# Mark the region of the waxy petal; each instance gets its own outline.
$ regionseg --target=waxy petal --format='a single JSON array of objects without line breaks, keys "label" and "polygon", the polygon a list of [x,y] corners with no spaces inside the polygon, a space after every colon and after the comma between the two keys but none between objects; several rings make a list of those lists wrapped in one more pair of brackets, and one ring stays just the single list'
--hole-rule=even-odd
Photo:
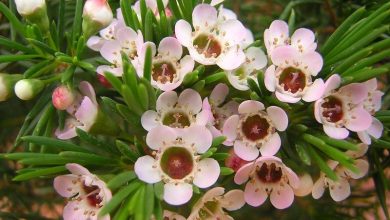
[{"label": "waxy petal", "polygon": [[177,136],[177,135],[174,129],[166,126],[158,126],[149,131],[149,132],[146,137],[146,142],[149,148],[153,149],[154,150],[160,150],[163,146],[172,144],[172,142],[176,140]]},{"label": "waxy petal", "polygon": [[349,131],[345,128],[337,128],[333,126],[325,125],[323,127],[325,133],[330,137],[337,139],[344,139],[348,137],[349,133]]},{"label": "waxy petal", "polygon": [[239,105],[238,112],[241,114],[245,114],[256,113],[265,109],[264,104],[258,101],[251,100],[247,100],[243,102]]},{"label": "waxy petal", "polygon": [[273,206],[278,209],[284,209],[288,207],[293,203],[294,199],[294,193],[292,189],[289,185],[284,185],[284,187],[279,188],[277,191],[273,190],[270,195],[270,200]]},{"label": "waxy petal", "polygon": [[279,135],[276,131],[269,139],[269,140],[262,145],[259,150],[262,156],[272,156],[276,154],[280,148],[281,144],[281,140]]},{"label": "waxy petal", "polygon": [[191,33],[192,35],[192,30],[191,26],[187,21],[183,20],[180,20],[176,23],[175,28],[175,34],[178,40],[183,46],[188,47],[192,44],[192,38]]},{"label": "waxy petal", "polygon": [[325,89],[325,84],[323,80],[321,79],[316,79],[313,83],[313,84],[309,86],[306,92],[302,97],[303,100],[307,102],[311,102],[315,101],[319,99],[323,96]]},{"label": "waxy petal", "polygon": [[134,166],[134,170],[138,178],[143,181],[151,184],[156,183],[161,181],[161,174],[159,170],[157,168],[155,159],[150,156],[145,156],[138,158]]},{"label": "waxy petal", "polygon": [[285,111],[279,107],[275,106],[271,106],[266,109],[267,113],[273,124],[278,131],[283,131],[287,129],[288,123],[288,117]]},{"label": "waxy petal", "polygon": [[163,56],[169,56],[174,58],[178,61],[181,57],[183,52],[182,47],[180,43],[176,38],[172,37],[167,37],[163,39],[162,39],[159,45],[158,49],[158,53]]},{"label": "waxy petal", "polygon": [[259,149],[251,144],[246,145],[245,143],[239,140],[236,140],[234,143],[234,151],[236,155],[243,159],[247,161],[251,161],[256,159],[259,155]]},{"label": "waxy petal", "polygon": [[220,167],[218,163],[215,159],[209,158],[208,158],[201,160],[197,165],[197,171],[195,174],[194,178],[193,183],[200,188],[205,188],[209,187],[214,184],[217,180],[219,176],[220,172]]},{"label": "waxy petal", "polygon": [[256,183],[256,181],[249,181],[246,185],[244,195],[245,200],[248,205],[250,205],[254,207],[257,207],[261,205],[265,202],[268,197],[268,195],[264,189],[258,187]]},{"label": "waxy petal", "polygon": [[209,130],[205,129],[204,126],[191,126],[191,127],[184,129],[181,135],[182,138],[184,143],[188,146],[193,146],[197,152],[197,153],[201,154],[205,152],[211,147],[212,141],[212,135],[209,131]]},{"label": "waxy petal", "polygon": [[163,194],[164,199],[168,204],[173,205],[181,205],[186,203],[191,199],[193,192],[192,185],[187,183],[168,183],[164,185],[164,196]]}]

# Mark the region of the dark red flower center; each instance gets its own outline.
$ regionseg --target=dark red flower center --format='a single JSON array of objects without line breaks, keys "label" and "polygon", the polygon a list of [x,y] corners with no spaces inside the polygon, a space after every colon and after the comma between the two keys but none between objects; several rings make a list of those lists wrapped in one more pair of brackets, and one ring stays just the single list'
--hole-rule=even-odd
[{"label": "dark red flower center", "polygon": [[86,197],[86,199],[89,205],[93,207],[101,207],[102,198],[100,198],[99,194],[100,190],[98,186],[93,185],[89,186],[85,185],[85,182],[83,185],[83,189],[85,193]]},{"label": "dark red flower center", "polygon": [[259,115],[254,115],[246,118],[246,119],[242,124],[242,131],[246,138],[252,141],[256,141],[262,139],[268,135],[268,130],[270,126],[269,122],[264,118]]},{"label": "dark red flower center", "polygon": [[286,91],[290,91],[291,93],[295,93],[299,91],[301,89],[302,91],[305,87],[306,85],[306,76],[301,70],[291,67],[284,69],[280,76],[279,80],[279,84],[282,85],[284,90]]},{"label": "dark red flower center", "polygon": [[190,126],[191,124],[190,120],[187,114],[183,112],[175,111],[166,114],[163,119],[163,124],[174,128],[184,128]]},{"label": "dark red flower center", "polygon": [[160,82],[164,84],[168,82],[172,83],[176,75],[176,70],[174,66],[169,62],[160,62],[162,63],[157,63],[153,64],[152,71],[152,77],[154,81]]},{"label": "dark red flower center", "polygon": [[163,171],[165,173],[170,177],[173,179],[182,179],[192,172],[194,164],[193,163],[193,158],[190,152],[186,149],[182,147],[171,147],[164,151],[164,152],[161,158],[160,164]]},{"label": "dark red flower center", "polygon": [[199,54],[203,54],[206,58],[217,57],[221,54],[222,50],[222,48],[219,42],[215,39],[213,35],[199,35],[193,42],[194,46],[197,50]]},{"label": "dark red flower center", "polygon": [[329,96],[331,97],[327,97],[326,100],[321,106],[323,109],[322,116],[324,117],[330,122],[334,123],[339,121],[342,120],[343,116],[343,108],[342,101],[339,99],[333,96]]},{"label": "dark red flower center", "polygon": [[263,163],[261,167],[257,167],[256,172],[258,178],[261,182],[266,183],[276,183],[280,181],[282,177],[283,173],[281,168],[276,166],[273,162],[269,165],[265,163]]}]

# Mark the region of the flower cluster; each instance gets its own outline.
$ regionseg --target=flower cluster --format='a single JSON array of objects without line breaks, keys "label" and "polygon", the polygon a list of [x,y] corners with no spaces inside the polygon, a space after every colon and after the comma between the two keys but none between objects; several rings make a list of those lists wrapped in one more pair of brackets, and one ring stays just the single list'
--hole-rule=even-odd
[{"label": "flower cluster", "polygon": [[[41,125],[49,120],[47,115],[55,108],[60,116],[58,126],[53,135],[58,139],[69,140],[78,137],[98,148],[108,145],[107,149],[94,149],[90,146],[81,149],[79,154],[70,154],[67,150],[75,150],[75,145],[59,140],[58,155],[70,174],[58,176],[54,179],[54,189],[62,196],[68,199],[63,215],[64,219],[110,219],[110,211],[119,210],[115,218],[124,219],[138,209],[137,202],[147,200],[149,205],[156,205],[161,213],[146,211],[148,219],[185,219],[181,214],[162,209],[193,203],[188,219],[233,219],[227,212],[237,210],[247,204],[254,207],[262,206],[268,199],[275,209],[286,209],[293,204],[295,196],[306,196],[310,194],[317,200],[329,188],[331,198],[338,203],[351,195],[350,180],[363,178],[369,171],[369,163],[364,157],[370,145],[382,137],[385,127],[376,115],[381,108],[384,93],[380,91],[376,78],[357,80],[349,84],[345,73],[335,73],[325,57],[320,54],[314,32],[305,28],[299,28],[290,35],[289,24],[281,20],[274,20],[263,34],[264,49],[255,41],[253,33],[243,25],[234,12],[221,6],[221,0],[191,6],[191,13],[178,7],[177,1],[155,0],[137,1],[133,6],[123,0],[115,16],[106,0],[86,0],[80,26],[83,33],[80,42],[86,37],[86,46],[99,56],[96,68],[80,58],[82,53],[66,57],[62,56],[57,60],[70,60],[68,69],[53,79],[62,81],[53,88],[49,110],[43,112],[34,134],[40,134]],[[0,101],[6,100],[14,94],[24,101],[32,99],[53,81],[43,78],[37,79],[15,74],[0,74]],[[34,8],[16,0],[18,12],[34,23],[30,14],[35,12],[46,13],[46,5],[41,3]],[[104,87],[100,87],[75,74],[77,67],[97,72],[97,79]],[[305,160],[305,156],[313,159],[321,170],[313,169],[310,161]],[[224,180],[223,188],[218,184],[224,175],[235,175]],[[89,172],[84,166],[92,169],[96,168],[99,177]],[[46,139],[37,144],[50,145],[50,141]],[[160,201],[165,201],[169,206],[161,207]],[[319,173],[319,178],[313,182],[315,172]],[[44,134],[50,134],[52,127],[48,127]],[[118,192],[112,197],[110,190]],[[72,67],[73,73],[67,73]]]}]

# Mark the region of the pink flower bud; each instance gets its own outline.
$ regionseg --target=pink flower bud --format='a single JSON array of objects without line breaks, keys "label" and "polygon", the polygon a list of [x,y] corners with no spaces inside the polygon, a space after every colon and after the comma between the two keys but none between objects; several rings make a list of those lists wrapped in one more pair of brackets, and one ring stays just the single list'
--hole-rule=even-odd
[{"label": "pink flower bud", "polygon": [[59,110],[64,110],[66,109],[74,102],[75,98],[73,91],[70,90],[67,86],[61,85],[54,90],[52,96],[52,102],[55,108]]},{"label": "pink flower bud", "polygon": [[109,5],[106,0],[87,0],[84,6],[83,15],[83,22],[82,27],[83,31],[87,38],[92,35],[96,33],[98,31],[106,27],[112,22],[113,18],[113,14]]},{"label": "pink flower bud", "polygon": [[248,161],[246,161],[237,156],[234,152],[234,150],[230,150],[229,152],[229,156],[225,161],[225,166],[230,168],[234,170],[236,172],[244,165],[248,163]]},{"label": "pink flower bud", "polygon": [[97,78],[101,85],[107,88],[112,88],[112,86],[109,81],[105,78],[106,77],[100,74],[97,74]]}]

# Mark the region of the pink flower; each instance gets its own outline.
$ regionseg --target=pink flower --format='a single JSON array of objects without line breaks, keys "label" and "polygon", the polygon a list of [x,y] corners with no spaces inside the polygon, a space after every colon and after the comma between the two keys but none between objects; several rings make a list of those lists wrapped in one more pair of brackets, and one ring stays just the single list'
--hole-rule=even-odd
[{"label": "pink flower", "polygon": [[320,98],[323,94],[325,87],[324,83],[322,79],[317,79],[313,81],[313,77],[317,75],[322,68],[323,62],[321,55],[314,51],[312,51],[302,54],[292,46],[280,46],[275,48],[270,55],[273,64],[266,69],[264,81],[266,87],[269,91],[274,92],[277,98],[281,101],[291,103],[296,103],[302,99],[307,102],[312,102]]},{"label": "pink flower", "polygon": [[[164,210],[163,213],[163,219],[166,220],[186,220],[186,218],[185,218],[181,215],[177,213],[166,210]],[[153,217],[151,220],[155,220]]]},{"label": "pink flower", "polygon": [[191,214],[186,220],[210,219],[233,219],[228,214],[224,212],[224,209],[231,211],[237,210],[244,206],[245,202],[244,199],[244,195],[243,191],[239,190],[232,190],[224,194],[224,188],[220,187],[216,187],[211,189],[204,194],[202,198],[199,199],[192,209]]},{"label": "pink flower", "polygon": [[[381,99],[384,93],[377,89],[377,80],[378,79],[374,78],[370,80],[369,80],[364,83],[367,87],[368,91],[368,95],[366,99],[363,101],[363,105],[364,109],[370,113],[372,115],[373,115],[378,111],[380,110],[382,103]],[[357,132],[359,139],[364,143],[370,145],[371,143],[371,136],[375,138],[375,139],[379,139],[382,135],[383,129],[383,124],[377,119],[373,116],[372,117],[372,122],[370,126],[367,130],[363,131]]]},{"label": "pink flower", "polygon": [[103,28],[107,27],[112,21],[113,19],[113,14],[111,9],[107,1],[108,0],[87,0],[85,3],[83,11],[83,18],[82,27],[84,35],[88,37],[94,34]]},{"label": "pink flower", "polygon": [[262,205],[269,196],[272,204],[275,208],[284,209],[290,206],[294,199],[294,193],[293,189],[298,188],[300,183],[298,177],[291,169],[284,165],[282,161],[278,158],[273,156],[264,156],[259,158],[255,161],[244,166],[237,172],[234,178],[235,183],[240,185],[247,182],[244,195],[246,203],[256,207]]},{"label": "pink flower", "polygon": [[209,112],[208,122],[207,126],[213,135],[215,137],[222,136],[222,129],[227,118],[234,114],[238,114],[238,103],[232,100],[226,103],[225,102],[229,92],[229,87],[221,82],[213,89],[209,97],[204,99],[203,104],[203,111]]},{"label": "pink flower", "polygon": [[340,85],[341,79],[336,73],[328,79],[325,84],[325,88],[324,97],[316,101],[315,104],[314,111],[316,120],[323,125],[324,132],[329,136],[336,139],[345,139],[349,134],[349,130],[356,132],[364,131],[368,129],[372,122],[372,116],[363,108],[363,102],[367,97],[368,91],[366,85],[361,83],[353,83],[336,90]]},{"label": "pink flower", "polygon": [[234,151],[233,149],[228,152],[229,156],[229,157],[225,159],[225,166],[230,168],[234,170],[236,172],[243,166],[246,164],[250,163],[249,162],[242,159],[234,153]]},{"label": "pink flower", "polygon": [[200,4],[195,7],[192,16],[194,31],[193,31],[191,26],[187,21],[183,20],[178,21],[175,26],[175,33],[177,38],[184,47],[187,47],[192,58],[196,61],[204,65],[216,65],[225,70],[232,70],[238,68],[245,60],[245,56],[241,44],[245,39],[247,31],[243,25],[237,19],[219,19],[217,10],[213,6],[206,4]]},{"label": "pink flower", "polygon": [[70,105],[72,105],[75,99],[75,96],[73,91],[68,87],[64,85],[61,85],[54,90],[52,96],[52,102],[54,107],[59,110],[63,110],[67,109]]},{"label": "pink flower", "polygon": [[89,38],[87,42],[87,46],[91,49],[95,51],[100,51],[105,42],[110,41],[116,40],[118,30],[122,28],[125,28],[125,24],[123,20],[124,19],[113,19],[109,26],[101,30],[100,29],[99,35],[101,36],[93,36]]},{"label": "pink flower", "polygon": [[153,157],[148,155],[138,158],[135,164],[134,170],[139,179],[150,184],[164,181],[164,200],[171,205],[179,205],[187,203],[191,198],[193,193],[192,184],[200,188],[206,188],[214,184],[218,179],[220,172],[220,167],[218,163],[215,159],[209,158],[201,159],[199,155],[204,153],[210,148],[212,141],[212,135],[202,126],[193,126],[183,130],[182,132],[178,133],[172,128],[165,126],[160,126],[153,129],[147,134],[146,141],[147,145],[153,150]]},{"label": "pink flower", "polygon": [[98,105],[96,99],[96,95],[92,85],[85,81],[81,81],[79,87],[79,91],[80,89],[81,94],[77,95],[75,100],[72,105],[71,105],[65,110],[72,116],[65,120],[65,128],[61,131],[58,127],[55,134],[59,139],[70,139],[77,136],[76,131],[76,127],[81,129],[85,131],[89,131],[89,130],[94,124],[98,114]]},{"label": "pink flower", "polygon": [[250,78],[257,82],[257,73],[261,70],[266,66],[268,61],[266,56],[263,51],[259,48],[255,47],[250,47],[244,51],[245,55],[245,62],[238,68],[231,71],[226,71],[227,76],[230,83],[233,87],[239,90],[249,90],[249,87],[247,83],[247,79]]},{"label": "pink flower", "polygon": [[[160,19],[160,17],[157,2],[156,0],[145,0],[146,6],[153,12],[157,19]],[[137,15],[140,20],[141,18],[141,13],[140,4],[140,0],[136,1],[132,8],[134,8],[133,9]],[[170,11],[167,7],[169,0],[162,0],[165,10],[167,17],[169,17],[171,16]]]},{"label": "pink flower", "polygon": [[262,103],[257,101],[249,100],[241,103],[238,109],[238,115],[233,115],[227,119],[223,127],[223,133],[234,146],[234,152],[243,159],[249,161],[256,159],[258,156],[260,151],[262,155],[272,156],[277,153],[281,145],[281,139],[277,131],[284,131],[288,125],[288,117],[284,110],[275,106],[271,106],[266,109]]},{"label": "pink flower", "polygon": [[359,151],[347,151],[346,154],[355,160],[354,165],[358,168],[359,172],[355,173],[347,168],[343,166],[336,161],[328,160],[328,166],[334,171],[338,178],[336,181],[331,179],[321,172],[320,177],[315,183],[313,187],[312,194],[313,198],[316,199],[321,198],[325,190],[325,188],[329,187],[330,195],[334,201],[338,202],[343,200],[347,198],[351,193],[349,181],[351,179],[359,179],[366,175],[369,169],[369,165],[367,161],[363,159],[355,159],[362,157],[367,152],[368,146],[364,144],[359,144]]},{"label": "pink flower", "polygon": [[70,174],[59,176],[54,179],[54,187],[58,194],[70,200],[65,207],[63,213],[64,220],[76,220],[74,219],[83,220],[109,220],[111,216],[107,215],[101,217],[97,217],[102,206],[106,204],[111,199],[112,195],[105,183],[96,176],[92,174],[85,168],[77,164],[71,163],[66,165],[66,168],[73,174]]},{"label": "pink flower", "polygon": [[168,91],[161,94],[158,98],[156,104],[156,111],[149,110],[144,113],[141,118],[141,122],[144,129],[148,131],[160,125],[165,125],[179,130],[196,125],[205,126],[208,120],[209,114],[202,110],[202,102],[201,97],[197,91],[190,89],[185,89],[178,98],[176,91]]},{"label": "pink flower", "polygon": [[151,82],[154,87],[160,89],[164,91],[168,91],[173,90],[180,86],[186,74],[192,71],[194,67],[195,63],[191,56],[187,55],[182,58],[183,52],[182,47],[180,43],[176,38],[172,37],[167,37],[163,39],[160,42],[156,56],[156,47],[153,42],[148,42],[148,44],[144,44],[140,52],[140,64],[141,70],[138,71],[142,77],[143,74],[144,58],[147,46],[151,46],[152,50],[153,61]]},{"label": "pink flower", "polygon": [[264,35],[264,42],[267,49],[267,53],[270,55],[273,53],[274,49],[281,46],[290,45],[296,49],[302,54],[306,53],[315,52],[317,45],[315,42],[315,37],[314,33],[310,30],[305,28],[298,28],[291,37],[290,39],[289,34],[289,28],[287,23],[281,20],[276,20],[271,23],[270,28],[265,30]]},{"label": "pink flower", "polygon": [[117,30],[115,40],[110,41],[106,41],[101,48],[100,51],[102,57],[111,63],[111,65],[102,65],[97,68],[98,74],[104,75],[105,70],[106,71],[110,72],[116,76],[120,77],[123,73],[122,57],[121,52],[125,53],[127,55],[134,66],[137,67],[138,63],[137,58],[143,45],[143,36],[141,31],[136,32],[132,29],[128,27],[124,27]]}]

